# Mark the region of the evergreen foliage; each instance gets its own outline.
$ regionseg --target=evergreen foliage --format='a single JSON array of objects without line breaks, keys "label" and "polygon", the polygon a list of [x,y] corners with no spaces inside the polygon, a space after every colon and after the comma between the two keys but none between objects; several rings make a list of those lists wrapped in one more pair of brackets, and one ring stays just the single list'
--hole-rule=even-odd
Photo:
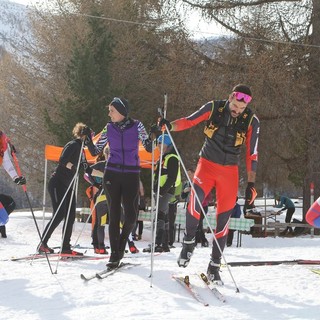
[{"label": "evergreen foliage", "polygon": [[[112,97],[110,92],[111,82],[111,75],[110,68],[113,58],[113,48],[114,42],[111,34],[105,25],[103,20],[88,17],[89,32],[83,40],[74,39],[72,46],[72,56],[66,68],[67,83],[72,97],[62,101],[56,100],[57,107],[59,111],[60,119],[56,123],[46,112],[46,119],[49,129],[53,134],[57,136],[59,143],[64,144],[70,139],[70,133],[76,122],[84,122],[95,130],[100,130],[105,124],[106,120],[106,111],[105,107],[107,103]],[[99,12],[92,12],[92,15],[99,16]]]}]

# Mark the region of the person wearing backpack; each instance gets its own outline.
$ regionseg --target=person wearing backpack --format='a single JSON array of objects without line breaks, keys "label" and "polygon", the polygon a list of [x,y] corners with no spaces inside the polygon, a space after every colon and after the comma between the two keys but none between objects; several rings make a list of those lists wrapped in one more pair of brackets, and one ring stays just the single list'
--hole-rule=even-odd
[{"label": "person wearing backpack", "polygon": [[209,280],[222,284],[219,272],[222,252],[226,244],[228,231],[228,224],[238,192],[240,151],[242,145],[246,145],[247,183],[245,201],[245,210],[253,207],[256,194],[255,183],[258,155],[258,140],[260,125],[258,118],[248,107],[252,99],[252,94],[250,88],[243,84],[239,84],[234,87],[226,100],[216,100],[205,103],[200,109],[189,116],[181,118],[171,122],[164,118],[160,118],[159,125],[162,129],[166,128],[171,131],[183,131],[205,121],[206,125],[204,129],[205,139],[193,180],[194,190],[191,190],[190,200],[186,216],[186,232],[184,236],[182,249],[177,261],[180,267],[186,267],[189,263],[195,247],[195,236],[201,213],[201,208],[195,196],[195,191],[201,203],[210,191],[215,187],[217,204],[216,217],[217,223],[215,231],[215,237],[219,245],[213,240],[211,258],[206,272]]}]

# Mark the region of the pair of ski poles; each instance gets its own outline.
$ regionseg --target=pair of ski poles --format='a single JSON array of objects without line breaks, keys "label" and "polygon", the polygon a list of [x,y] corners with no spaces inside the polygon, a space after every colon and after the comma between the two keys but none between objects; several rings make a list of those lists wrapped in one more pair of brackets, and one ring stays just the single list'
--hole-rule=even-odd
[{"label": "pair of ski poles", "polygon": [[[84,141],[82,141],[79,157],[77,164],[76,171],[63,197],[60,203],[51,220],[50,224],[47,228],[48,231],[50,227],[54,220],[54,219],[58,212],[71,187],[72,187],[71,196],[70,198],[71,200],[68,207],[67,215],[65,219],[65,227],[69,219],[71,206],[75,191],[75,187],[77,183],[77,181],[81,160],[82,155],[84,146]],[[46,235],[45,233],[42,238],[31,203],[27,192],[26,185],[23,185],[22,187],[27,199],[32,215],[37,231],[38,235],[40,239],[40,246],[42,243],[43,239]],[[50,270],[52,275],[57,273],[59,261],[61,259],[58,259],[55,271],[53,271],[50,261],[49,261],[47,252],[45,252],[46,259]],[[12,154],[18,174],[21,175],[21,172],[17,157],[13,151]],[[62,248],[63,242],[65,237],[66,229],[64,227],[60,248]]]}]

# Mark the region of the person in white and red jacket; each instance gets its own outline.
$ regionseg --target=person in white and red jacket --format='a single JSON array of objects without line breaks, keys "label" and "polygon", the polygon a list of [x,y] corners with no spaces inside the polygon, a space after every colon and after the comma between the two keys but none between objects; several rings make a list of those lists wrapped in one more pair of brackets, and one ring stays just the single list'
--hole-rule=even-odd
[{"label": "person in white and red jacket", "polygon": [[[26,180],[24,176],[19,176],[14,165],[12,161],[12,152],[16,152],[14,146],[11,144],[9,139],[4,132],[0,130],[0,164],[5,170],[12,179],[17,185],[22,185],[26,184]],[[0,233],[3,239],[7,237],[5,224],[7,223],[8,219],[8,215],[13,211],[15,207],[15,203],[11,196],[4,195],[0,195],[1,211],[0,228]]]}]

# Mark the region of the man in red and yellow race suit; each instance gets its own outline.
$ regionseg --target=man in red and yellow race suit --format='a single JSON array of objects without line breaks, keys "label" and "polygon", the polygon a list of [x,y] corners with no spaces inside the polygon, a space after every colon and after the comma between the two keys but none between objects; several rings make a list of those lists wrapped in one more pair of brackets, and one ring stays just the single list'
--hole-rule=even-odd
[{"label": "man in red and yellow race suit", "polygon": [[[209,280],[222,283],[219,273],[222,252],[226,243],[230,216],[237,198],[239,177],[238,170],[241,145],[246,144],[246,160],[248,179],[248,184],[246,190],[246,197],[245,208],[252,206],[256,193],[254,186],[256,174],[258,153],[257,151],[259,130],[260,126],[258,118],[247,106],[252,98],[251,89],[245,85],[240,84],[234,87],[227,100],[221,100],[211,101],[203,105],[200,109],[189,116],[181,118],[170,123],[167,119],[162,118],[159,123],[160,127],[166,125],[167,129],[173,131],[182,131],[197,125],[206,120],[206,125],[204,130],[205,136],[205,141],[201,150],[199,159],[193,180],[194,188],[201,204],[210,191],[215,187],[217,204],[216,217],[217,223],[215,231],[215,236],[219,245],[213,240],[212,255],[207,271]],[[187,267],[195,246],[195,235],[200,216],[201,208],[192,189],[186,217],[186,231],[183,241],[183,247],[177,262],[180,267]]]}]

